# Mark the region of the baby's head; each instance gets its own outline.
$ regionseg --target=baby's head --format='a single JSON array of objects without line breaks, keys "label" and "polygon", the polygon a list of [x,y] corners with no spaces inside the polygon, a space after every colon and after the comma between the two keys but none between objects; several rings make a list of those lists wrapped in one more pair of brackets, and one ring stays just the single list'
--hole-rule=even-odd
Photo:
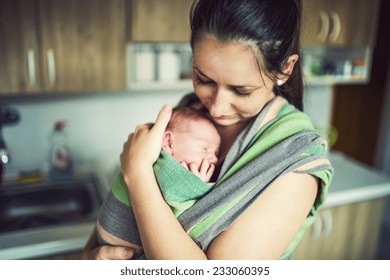
[{"label": "baby's head", "polygon": [[216,164],[218,160],[218,155],[221,139],[216,128],[208,117],[202,112],[193,108],[187,107],[178,107],[173,110],[171,120],[164,134],[162,149],[170,154],[179,162],[185,162],[187,165],[192,162],[196,164],[198,168],[204,159],[206,159],[211,163]]}]

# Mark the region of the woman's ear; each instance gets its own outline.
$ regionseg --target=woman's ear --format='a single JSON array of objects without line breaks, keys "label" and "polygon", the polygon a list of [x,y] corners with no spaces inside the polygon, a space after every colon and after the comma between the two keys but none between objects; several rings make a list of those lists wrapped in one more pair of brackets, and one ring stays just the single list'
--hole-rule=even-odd
[{"label": "woman's ear", "polygon": [[172,131],[168,130],[164,132],[162,147],[163,150],[171,155],[173,154],[173,145],[174,135]]},{"label": "woman's ear", "polygon": [[280,86],[286,82],[291,74],[292,74],[295,64],[298,61],[299,57],[297,54],[292,54],[294,55],[289,56],[284,65],[282,70],[284,74],[282,77],[282,75],[278,78],[276,82],[278,86]]}]

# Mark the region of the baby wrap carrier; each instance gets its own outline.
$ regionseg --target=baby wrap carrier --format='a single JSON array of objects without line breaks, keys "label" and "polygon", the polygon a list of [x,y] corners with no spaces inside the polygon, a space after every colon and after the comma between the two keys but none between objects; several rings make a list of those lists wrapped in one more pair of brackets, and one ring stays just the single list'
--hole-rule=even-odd
[{"label": "baby wrap carrier", "polygon": [[[307,218],[281,258],[289,258],[307,228],[313,223],[315,214],[325,199],[333,173],[333,169],[326,157],[326,143],[319,133],[315,131],[308,117],[291,105],[283,97],[276,97],[264,107],[258,115],[237,138],[226,157],[217,181],[214,186],[210,187],[175,161],[163,161],[166,157],[163,152],[154,166],[155,175],[165,198],[185,230],[203,251],[207,250],[208,246],[217,235],[227,229],[242,212],[275,180],[280,176],[292,172],[313,175],[319,179],[320,184],[317,198]],[[103,206],[99,218],[100,225],[108,232],[120,238],[141,245],[134,215],[131,209],[128,191],[120,175],[116,181]],[[182,170],[191,175],[189,179],[182,179]]]}]

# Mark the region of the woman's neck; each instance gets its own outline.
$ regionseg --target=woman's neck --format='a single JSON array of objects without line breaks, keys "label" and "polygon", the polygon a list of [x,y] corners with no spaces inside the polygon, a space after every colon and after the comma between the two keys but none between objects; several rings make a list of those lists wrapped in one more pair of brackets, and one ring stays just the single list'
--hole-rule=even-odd
[{"label": "woman's neck", "polygon": [[245,128],[247,126],[248,122],[240,122],[238,123],[233,125],[227,126],[217,126],[217,128],[222,140],[219,155],[219,162],[223,161],[225,158],[227,154],[237,137]]}]

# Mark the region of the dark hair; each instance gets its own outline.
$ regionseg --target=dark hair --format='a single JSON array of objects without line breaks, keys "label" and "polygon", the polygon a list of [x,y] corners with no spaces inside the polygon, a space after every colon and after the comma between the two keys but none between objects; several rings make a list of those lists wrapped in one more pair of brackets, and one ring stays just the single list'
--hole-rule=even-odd
[{"label": "dark hair", "polygon": [[[300,0],[200,0],[193,3],[190,16],[191,32],[191,46],[194,51],[195,42],[205,36],[212,36],[223,43],[236,42],[241,42],[257,48],[256,53],[260,53],[260,57],[258,57],[258,66],[262,65],[265,71],[267,76],[276,81],[276,77],[283,74],[282,69],[288,57],[293,54],[299,54],[299,40],[301,9]],[[281,86],[274,86],[274,91],[276,95],[280,95],[284,97],[297,108],[302,110],[302,95],[303,89],[301,65],[299,59],[295,64],[293,72],[287,82]]]}]

